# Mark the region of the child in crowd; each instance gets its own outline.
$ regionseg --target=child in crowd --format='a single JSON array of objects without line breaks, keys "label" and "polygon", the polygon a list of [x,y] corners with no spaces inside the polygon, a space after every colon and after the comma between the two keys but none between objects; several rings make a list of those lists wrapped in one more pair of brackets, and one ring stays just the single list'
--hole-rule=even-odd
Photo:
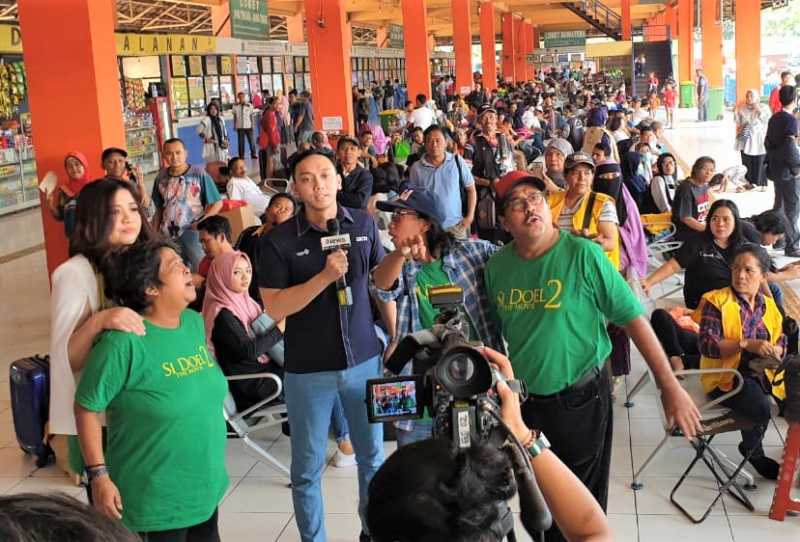
[{"label": "child in crowd", "polygon": [[658,96],[657,91],[651,91],[649,95],[648,102],[648,110],[650,118],[654,119],[656,118],[656,114],[661,104],[660,100]]},{"label": "child in crowd", "polygon": [[667,125],[670,129],[674,127],[674,112],[677,101],[677,92],[671,82],[667,82],[663,91],[663,104],[665,108]]}]

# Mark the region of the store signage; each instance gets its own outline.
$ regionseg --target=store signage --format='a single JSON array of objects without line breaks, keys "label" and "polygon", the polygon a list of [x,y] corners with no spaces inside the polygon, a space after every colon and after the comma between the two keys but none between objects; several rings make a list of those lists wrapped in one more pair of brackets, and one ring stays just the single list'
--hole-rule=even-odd
[{"label": "store signage", "polygon": [[544,33],[544,38],[545,48],[576,46],[585,46],[586,40],[586,33],[582,30],[577,31],[547,32]]},{"label": "store signage", "polygon": [[266,0],[229,0],[231,27],[231,33],[233,37],[243,39],[264,40],[269,38],[269,19]]},{"label": "store signage", "polygon": [[169,35],[121,33],[115,34],[117,52],[118,56],[144,56],[168,54],[207,54],[216,52],[216,38],[212,36],[182,35]]},{"label": "store signage", "polygon": [[240,53],[244,54],[253,55],[267,56],[286,55],[288,50],[288,44],[284,42],[252,41],[254,40],[243,40],[241,43],[241,49]]},{"label": "store signage", "polygon": [[22,53],[22,45],[21,34],[18,26],[6,25],[0,25],[0,52],[11,52]]},{"label": "store signage", "polygon": [[323,116],[322,119],[322,126],[323,130],[327,132],[332,131],[339,131],[343,130],[343,118],[340,116]]},{"label": "store signage", "polygon": [[388,29],[389,47],[396,48],[404,48],[404,37],[403,28],[401,25],[393,24],[389,24]]}]

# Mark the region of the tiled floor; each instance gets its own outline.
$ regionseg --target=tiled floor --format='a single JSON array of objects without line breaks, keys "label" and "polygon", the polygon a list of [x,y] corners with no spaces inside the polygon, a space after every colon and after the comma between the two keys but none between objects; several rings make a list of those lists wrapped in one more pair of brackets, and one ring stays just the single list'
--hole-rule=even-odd
[{"label": "tiled floor", "polygon": [[[772,498],[774,483],[757,478],[757,489],[749,494],[757,510],[751,513],[726,496],[704,523],[695,526],[686,520],[669,501],[669,494],[678,474],[690,461],[692,453],[687,443],[673,438],[643,478],[644,488],[635,492],[629,488],[632,475],[654,448],[661,435],[661,424],[654,389],[651,385],[637,397],[635,407],[627,410],[618,399],[614,409],[615,424],[608,514],[617,540],[651,542],[683,540],[709,542],[747,542],[757,540],[800,540],[800,517],[789,517],[782,524],[766,518]],[[71,485],[53,465],[40,470],[16,446],[9,407],[8,366],[13,359],[47,350],[49,325],[48,288],[43,251],[0,265],[0,298],[4,301],[0,315],[0,466],[0,493],[31,491],[63,491],[82,499],[84,491]],[[232,484],[221,506],[220,522],[224,540],[239,542],[293,541],[299,539],[293,516],[290,490],[286,486],[286,480],[269,467],[262,464],[237,441],[228,441],[227,463]],[[354,541],[360,528],[356,512],[357,486],[355,468],[339,469],[328,466],[323,475],[323,490],[326,506],[326,523],[330,541]],[[701,153],[720,157],[718,166],[732,165],[737,157],[730,149],[731,125],[719,121],[699,128],[688,123],[668,134],[674,145],[690,162]],[[700,466],[680,494],[691,511],[698,512],[712,497],[713,479]],[[289,441],[275,429],[259,436],[273,454],[285,462],[289,461]],[[731,195],[741,205],[744,217],[770,206],[771,194]],[[782,419],[775,419],[765,439],[769,456],[779,459],[786,427]],[[736,434],[717,438],[720,449],[734,459],[738,458]],[[629,388],[644,370],[644,364],[634,348],[633,371],[626,383]],[[0,230],[8,237],[7,222],[0,221]],[[386,445],[387,455],[395,449],[392,443]],[[524,533],[520,533],[520,540],[530,540]],[[331,443],[328,456],[335,451]]]}]

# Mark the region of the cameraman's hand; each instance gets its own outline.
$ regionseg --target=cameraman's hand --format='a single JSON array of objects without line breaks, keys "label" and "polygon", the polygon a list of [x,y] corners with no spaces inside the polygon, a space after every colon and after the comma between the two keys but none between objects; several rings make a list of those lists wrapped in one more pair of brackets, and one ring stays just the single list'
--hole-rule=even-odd
[{"label": "cameraman's hand", "polygon": [[[501,381],[497,385],[497,392],[500,398],[501,408],[501,417],[511,430],[518,440],[523,441],[528,438],[530,431],[522,419],[519,397],[505,382]],[[495,365],[500,372],[506,379],[510,380],[514,378],[513,371],[510,361],[506,356],[490,348],[483,348],[482,352],[491,364]]]}]

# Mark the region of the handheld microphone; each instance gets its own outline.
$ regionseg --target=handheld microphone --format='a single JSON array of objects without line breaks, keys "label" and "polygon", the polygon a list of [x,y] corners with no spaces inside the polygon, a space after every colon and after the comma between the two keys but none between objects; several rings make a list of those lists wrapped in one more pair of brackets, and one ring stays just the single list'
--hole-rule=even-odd
[{"label": "handheld microphone", "polygon": [[[322,248],[325,253],[330,253],[340,249],[344,250],[351,247],[350,234],[340,234],[340,226],[337,218],[327,220],[327,226],[329,235],[321,239],[321,244]],[[351,288],[347,284],[345,275],[336,280],[337,295],[338,301],[340,306],[349,306],[353,305]]]}]

